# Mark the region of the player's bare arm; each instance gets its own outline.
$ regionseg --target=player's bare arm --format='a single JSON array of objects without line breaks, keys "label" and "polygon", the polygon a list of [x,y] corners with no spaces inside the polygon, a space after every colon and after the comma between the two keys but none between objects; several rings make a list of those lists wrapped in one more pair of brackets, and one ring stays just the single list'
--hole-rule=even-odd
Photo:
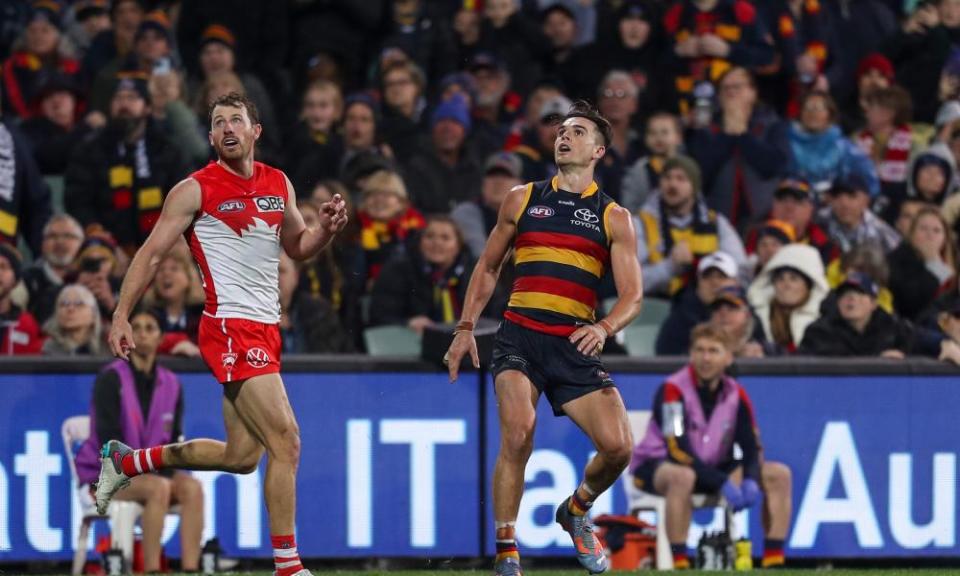
[{"label": "player's bare arm", "polygon": [[338,193],[331,201],[320,204],[320,226],[316,228],[309,228],[305,225],[302,215],[297,207],[295,192],[291,182],[285,175],[288,197],[285,205],[284,218],[281,234],[281,242],[286,253],[295,260],[307,260],[325,248],[337,233],[346,226],[348,219],[345,202]]},{"label": "player's bare arm", "polygon": [[641,268],[636,255],[636,234],[631,216],[628,210],[619,206],[611,209],[610,218],[611,246],[610,251],[611,265],[618,294],[618,299],[606,317],[594,324],[580,327],[570,335],[570,341],[577,345],[579,351],[584,354],[597,353],[601,350],[606,338],[618,332],[630,323],[640,312],[643,295]]},{"label": "player's bare arm", "polygon": [[128,350],[134,347],[132,332],[128,320],[130,312],[142,296],[145,290],[154,277],[157,267],[162,259],[178,240],[190,225],[201,206],[201,192],[199,183],[191,177],[175,185],[166,197],[160,217],[149,236],[133,258],[122,284],[118,303],[114,313],[109,338],[109,344],[113,354],[128,361]]},{"label": "player's bare arm", "polygon": [[469,353],[473,366],[479,369],[479,357],[472,329],[496,287],[502,265],[507,255],[516,234],[517,216],[526,193],[527,185],[515,187],[508,193],[499,211],[497,222],[493,229],[473,271],[466,295],[461,318],[461,324],[471,328],[457,331],[445,358],[447,362],[451,382],[456,381],[461,360],[465,354]]}]

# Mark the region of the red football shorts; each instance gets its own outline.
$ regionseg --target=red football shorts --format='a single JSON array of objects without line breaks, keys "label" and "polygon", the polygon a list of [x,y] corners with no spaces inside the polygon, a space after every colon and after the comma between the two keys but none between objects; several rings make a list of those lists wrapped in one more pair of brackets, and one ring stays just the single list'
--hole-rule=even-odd
[{"label": "red football shorts", "polygon": [[278,324],[266,324],[246,319],[216,318],[203,314],[199,326],[199,346],[203,360],[220,383],[240,381],[260,375],[280,372],[281,337]]}]

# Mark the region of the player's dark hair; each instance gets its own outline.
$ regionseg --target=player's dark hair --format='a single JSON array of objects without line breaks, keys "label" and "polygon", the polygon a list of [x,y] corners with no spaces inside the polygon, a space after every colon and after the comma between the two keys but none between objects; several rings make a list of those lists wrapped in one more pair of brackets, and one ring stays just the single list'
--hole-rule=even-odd
[{"label": "player's dark hair", "polygon": [[577,100],[571,107],[563,119],[564,121],[568,119],[578,117],[587,119],[594,123],[598,131],[602,137],[604,146],[609,146],[612,140],[612,128],[610,123],[600,114],[598,110],[585,100]]},{"label": "player's dark hair", "polygon": [[208,124],[212,124],[213,112],[217,106],[227,106],[246,109],[249,118],[252,124],[260,124],[259,112],[253,101],[243,94],[236,92],[231,92],[227,94],[219,97],[210,104],[208,111]]}]

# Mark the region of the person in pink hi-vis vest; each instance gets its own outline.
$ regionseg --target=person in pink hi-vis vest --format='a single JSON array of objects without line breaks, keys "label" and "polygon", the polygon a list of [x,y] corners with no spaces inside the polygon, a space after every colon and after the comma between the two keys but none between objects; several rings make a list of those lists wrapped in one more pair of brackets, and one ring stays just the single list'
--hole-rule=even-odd
[{"label": "person in pink hi-vis vest", "polygon": [[[654,396],[653,411],[646,433],[634,450],[630,467],[636,487],[647,492],[662,495],[666,501],[666,528],[676,568],[690,568],[686,545],[692,513],[691,497],[694,493],[721,494],[736,511],[762,504],[762,521],[765,533],[763,568],[784,565],[783,550],[791,515],[791,472],[784,464],[764,460],[760,437],[750,399],[738,382],[726,374],[734,359],[730,336],[720,328],[702,323],[692,330],[690,363],[666,379]],[[739,458],[736,454],[735,445],[739,447]]]},{"label": "person in pink hi-vis vest", "polygon": [[[151,312],[141,310],[132,315],[131,324],[135,346],[130,355],[130,362],[115,360],[102,369],[95,380],[90,410],[91,434],[77,454],[76,463],[79,483],[90,487],[97,481],[101,467],[100,449],[103,439],[118,438],[135,450],[177,441],[182,435],[183,399],[179,380],[173,372],[156,364],[157,350],[163,337],[158,318]],[[144,508],[141,520],[143,535],[144,569],[148,573],[160,570],[161,539],[165,517],[171,506],[180,504],[181,567],[183,571],[197,571],[203,526],[203,491],[200,482],[182,470],[164,469],[134,477],[127,488],[117,495],[115,499],[139,502]]]}]

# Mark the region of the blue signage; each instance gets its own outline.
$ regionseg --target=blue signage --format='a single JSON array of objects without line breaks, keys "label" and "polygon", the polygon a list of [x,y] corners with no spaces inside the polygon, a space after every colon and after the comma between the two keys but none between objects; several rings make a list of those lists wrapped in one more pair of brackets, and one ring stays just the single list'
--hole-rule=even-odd
[{"label": "blue signage", "polygon": [[[480,487],[479,391],[477,374],[465,374],[457,385],[450,385],[444,374],[326,374],[286,374],[284,380],[301,429],[302,453],[298,485],[298,546],[304,557],[431,556],[477,556],[480,552],[479,505]],[[80,506],[75,511],[70,499],[75,498],[59,428],[67,417],[88,413],[93,375],[10,375],[0,377],[5,400],[0,406],[0,561],[72,558]],[[268,521],[262,502],[263,465],[257,473],[241,476],[211,472],[195,473],[205,486],[205,538],[217,534],[229,556],[271,557]],[[185,393],[185,432],[188,437],[224,438],[220,385],[207,375],[188,374],[181,377]],[[177,517],[167,517],[166,551],[178,555]],[[106,532],[106,523],[99,523],[98,536]]]}]

